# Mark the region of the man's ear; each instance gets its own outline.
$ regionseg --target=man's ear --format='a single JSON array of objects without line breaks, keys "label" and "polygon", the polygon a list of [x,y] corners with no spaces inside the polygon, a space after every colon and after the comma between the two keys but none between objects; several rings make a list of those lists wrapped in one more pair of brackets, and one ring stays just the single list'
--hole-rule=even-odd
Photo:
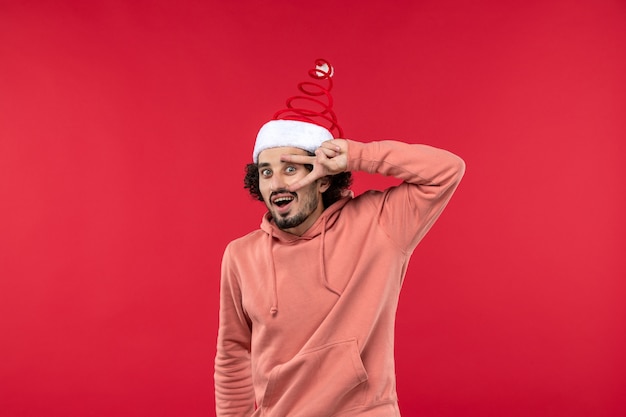
[{"label": "man's ear", "polygon": [[323,193],[329,189],[331,183],[330,176],[326,176],[324,177],[319,179],[319,190],[322,194]]}]

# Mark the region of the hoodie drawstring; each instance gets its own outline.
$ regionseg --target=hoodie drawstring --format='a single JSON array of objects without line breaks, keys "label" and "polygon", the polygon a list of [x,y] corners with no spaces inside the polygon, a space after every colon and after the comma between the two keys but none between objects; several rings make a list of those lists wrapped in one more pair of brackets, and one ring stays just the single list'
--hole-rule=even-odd
[{"label": "hoodie drawstring", "polygon": [[337,295],[341,295],[341,293],[330,286],[327,276],[325,268],[325,237],[327,225],[327,218],[326,215],[323,219],[322,229],[320,239],[321,237],[319,256],[320,271],[321,271],[323,285],[329,290]]},{"label": "hoodie drawstring", "polygon": [[271,229],[268,235],[270,241],[268,246],[269,250],[269,255],[271,272],[272,276],[272,304],[270,310],[272,316],[276,315],[278,311],[278,307],[277,305],[278,301],[277,288],[277,278],[276,274],[275,263],[273,253],[273,232]]},{"label": "hoodie drawstring", "polygon": [[[278,313],[278,301],[277,278],[276,269],[273,251],[274,236],[272,227],[268,232],[268,237],[270,241],[268,246],[269,250],[268,254],[269,258],[271,272],[272,298],[270,310],[271,315],[274,316]],[[324,215],[322,222],[322,226],[320,238],[319,257],[318,261],[320,266],[321,280],[324,287],[336,295],[340,296],[342,293],[331,286],[326,272],[325,263],[325,241],[328,217]]]}]

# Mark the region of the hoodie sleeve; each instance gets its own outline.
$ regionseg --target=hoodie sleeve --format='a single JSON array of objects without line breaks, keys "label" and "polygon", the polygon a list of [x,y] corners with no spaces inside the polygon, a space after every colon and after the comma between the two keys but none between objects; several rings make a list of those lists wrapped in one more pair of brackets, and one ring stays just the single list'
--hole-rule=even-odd
[{"label": "hoodie sleeve", "polygon": [[230,254],[230,245],[226,249],[222,261],[220,300],[219,325],[215,363],[215,372],[214,377],[215,383],[216,417],[236,416],[241,417],[247,417],[253,414],[255,407],[254,389],[252,384],[250,354],[251,338],[251,328],[242,306],[242,300],[239,282]]},{"label": "hoodie sleeve", "polygon": [[387,140],[378,142],[362,143],[348,140],[348,171],[364,171],[369,173],[395,177],[404,181],[401,185],[387,189],[381,195],[379,210],[379,224],[385,229],[389,236],[399,247],[408,252],[412,251],[437,219],[447,204],[465,172],[465,163],[461,158],[447,151],[426,145],[405,143]]}]

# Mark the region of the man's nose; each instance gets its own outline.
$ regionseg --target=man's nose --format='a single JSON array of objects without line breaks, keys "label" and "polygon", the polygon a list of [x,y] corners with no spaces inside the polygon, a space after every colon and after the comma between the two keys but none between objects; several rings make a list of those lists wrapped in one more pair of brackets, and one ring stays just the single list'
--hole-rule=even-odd
[{"label": "man's nose", "polygon": [[287,184],[284,179],[282,175],[276,174],[271,177],[270,184],[270,190],[273,192],[284,189],[286,188]]}]

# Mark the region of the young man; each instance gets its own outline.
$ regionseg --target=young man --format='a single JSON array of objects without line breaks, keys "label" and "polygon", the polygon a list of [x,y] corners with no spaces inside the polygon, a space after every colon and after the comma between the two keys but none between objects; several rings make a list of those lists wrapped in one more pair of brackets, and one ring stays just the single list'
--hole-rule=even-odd
[{"label": "young man", "polygon": [[[394,321],[399,294],[411,254],[447,204],[464,173],[464,161],[449,152],[428,146],[389,141],[366,143],[334,138],[327,129],[309,121],[293,120],[271,120],[259,132],[245,184],[253,195],[265,202],[268,210],[259,229],[230,243],[225,251],[222,264],[220,319],[215,367],[216,416],[319,417],[342,416],[391,417],[400,416],[395,387],[394,352]],[[403,183],[383,191],[371,191],[355,197],[347,190],[350,170],[397,177]]]}]

